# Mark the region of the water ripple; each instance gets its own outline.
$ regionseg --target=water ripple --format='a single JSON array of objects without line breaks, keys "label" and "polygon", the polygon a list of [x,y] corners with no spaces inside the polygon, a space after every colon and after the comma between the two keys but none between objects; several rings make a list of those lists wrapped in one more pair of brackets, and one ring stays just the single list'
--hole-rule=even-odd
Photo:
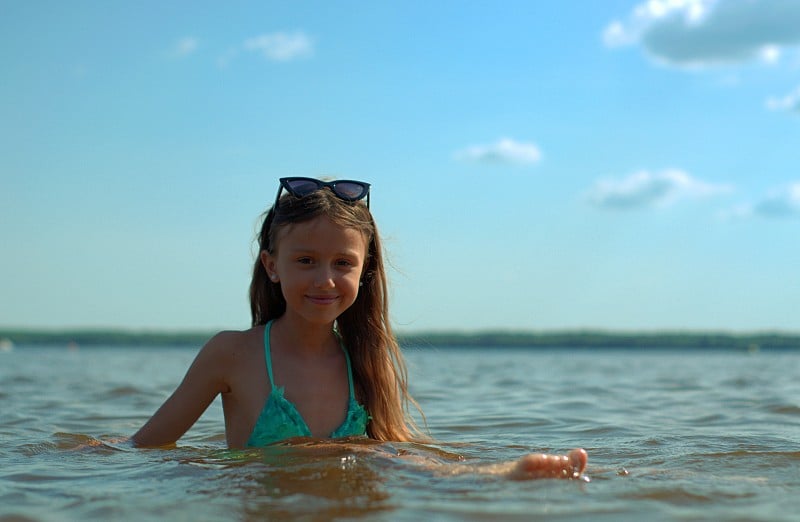
[{"label": "water ripple", "polygon": [[[174,449],[134,449],[120,439],[140,426],[179,382],[194,354],[193,350],[142,351],[121,349],[15,352],[0,369],[0,387],[5,408],[0,417],[0,519],[24,515],[40,520],[173,519],[272,519],[499,520],[556,519],[647,520],[793,520],[800,511],[798,431],[800,385],[794,381],[800,364],[796,354],[752,357],[726,354],[532,351],[417,351],[410,355],[411,385],[440,444],[434,446],[395,444],[327,449],[286,447],[242,451],[225,449],[221,404],[217,400]],[[562,452],[579,445],[588,449],[590,483],[571,481],[512,483],[476,475],[455,476],[433,472],[420,463],[491,465],[514,460],[526,452]]]}]

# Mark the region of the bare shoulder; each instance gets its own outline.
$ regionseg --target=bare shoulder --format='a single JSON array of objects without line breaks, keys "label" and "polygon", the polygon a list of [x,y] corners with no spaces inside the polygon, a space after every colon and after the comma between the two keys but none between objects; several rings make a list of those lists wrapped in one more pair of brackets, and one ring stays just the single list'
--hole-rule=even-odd
[{"label": "bare shoulder", "polygon": [[263,334],[263,327],[258,326],[242,331],[222,331],[214,335],[201,349],[198,359],[202,358],[205,362],[225,367],[239,364],[250,359],[253,355],[258,353],[257,349],[261,344],[260,339]]}]

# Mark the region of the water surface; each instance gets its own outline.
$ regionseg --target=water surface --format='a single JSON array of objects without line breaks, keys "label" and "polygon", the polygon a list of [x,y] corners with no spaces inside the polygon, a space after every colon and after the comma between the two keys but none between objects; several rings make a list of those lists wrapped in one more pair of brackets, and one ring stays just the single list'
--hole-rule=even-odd
[{"label": "water surface", "polygon": [[[407,351],[412,390],[425,412],[436,445],[388,444],[314,445],[235,451],[225,449],[221,406],[217,400],[175,449],[135,449],[117,440],[134,432],[175,388],[196,352],[177,348],[18,348],[0,354],[0,520],[109,520],[245,520],[291,518],[309,520],[527,520],[531,518],[603,520],[795,520],[800,509],[800,359],[796,353],[661,352],[426,348]],[[512,482],[478,473],[448,474],[449,466],[483,466],[514,459],[527,452],[563,452],[578,445],[589,450],[588,480]]]}]

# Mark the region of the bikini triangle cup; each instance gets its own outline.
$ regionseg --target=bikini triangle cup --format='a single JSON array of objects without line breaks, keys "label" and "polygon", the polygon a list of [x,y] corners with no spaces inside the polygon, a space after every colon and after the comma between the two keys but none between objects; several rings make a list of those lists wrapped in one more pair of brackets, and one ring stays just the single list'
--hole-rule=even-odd
[{"label": "bikini triangle cup", "polygon": [[[266,365],[271,387],[271,392],[259,416],[247,443],[247,447],[256,447],[265,446],[288,438],[302,436],[312,436],[307,424],[294,405],[284,395],[284,387],[275,385],[272,373],[271,354],[269,337],[272,321],[265,324],[264,341]],[[349,387],[349,397],[347,414],[343,422],[329,437],[334,438],[366,435],[366,427],[369,420],[369,415],[362,405],[357,402],[355,398],[350,358],[346,348],[342,345],[347,364]]]}]

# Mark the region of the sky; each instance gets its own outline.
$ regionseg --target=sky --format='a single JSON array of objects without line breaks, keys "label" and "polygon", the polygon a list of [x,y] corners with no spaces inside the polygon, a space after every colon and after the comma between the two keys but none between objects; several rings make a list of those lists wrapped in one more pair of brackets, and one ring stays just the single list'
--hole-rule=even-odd
[{"label": "sky", "polygon": [[381,231],[389,264],[392,321],[397,332],[594,329],[636,331],[684,330],[800,332],[800,3],[794,0],[502,1],[76,2],[0,1],[0,327],[177,330],[246,329],[249,325],[248,289],[260,216],[273,202],[281,176],[354,178],[372,183],[371,208]]}]

